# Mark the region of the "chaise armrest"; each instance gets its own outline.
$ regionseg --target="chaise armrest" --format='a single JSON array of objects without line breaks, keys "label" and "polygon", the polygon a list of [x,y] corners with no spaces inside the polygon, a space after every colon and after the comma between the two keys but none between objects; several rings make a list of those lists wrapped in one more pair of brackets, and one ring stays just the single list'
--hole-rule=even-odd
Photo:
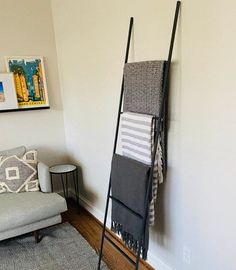
[{"label": "chaise armrest", "polygon": [[52,192],[51,180],[49,171],[49,167],[43,163],[41,162],[39,162],[38,165],[38,176],[40,188],[42,192],[48,193]]}]

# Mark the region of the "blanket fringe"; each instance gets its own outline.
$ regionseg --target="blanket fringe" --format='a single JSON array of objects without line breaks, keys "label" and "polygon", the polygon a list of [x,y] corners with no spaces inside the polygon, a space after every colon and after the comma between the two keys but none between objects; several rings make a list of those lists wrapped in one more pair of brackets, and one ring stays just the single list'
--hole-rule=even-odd
[{"label": "blanket fringe", "polygon": [[136,239],[134,239],[133,235],[132,235],[127,232],[123,230],[123,228],[122,224],[120,224],[114,221],[112,221],[111,229],[112,231],[120,236],[121,236],[122,241],[124,242],[126,246],[136,254],[138,253],[139,245],[141,244],[141,255],[144,260],[148,259],[147,258],[147,250],[143,247],[145,246]]}]

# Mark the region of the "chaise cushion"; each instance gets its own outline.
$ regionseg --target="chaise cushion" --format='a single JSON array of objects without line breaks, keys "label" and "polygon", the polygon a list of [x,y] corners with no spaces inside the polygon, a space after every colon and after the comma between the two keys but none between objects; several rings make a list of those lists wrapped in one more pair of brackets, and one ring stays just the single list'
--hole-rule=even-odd
[{"label": "chaise cushion", "polygon": [[10,193],[5,193],[0,195],[0,232],[9,230],[36,222],[42,220],[55,216],[67,210],[66,200],[59,195],[55,193],[29,192],[25,192],[23,193],[12,194]]}]

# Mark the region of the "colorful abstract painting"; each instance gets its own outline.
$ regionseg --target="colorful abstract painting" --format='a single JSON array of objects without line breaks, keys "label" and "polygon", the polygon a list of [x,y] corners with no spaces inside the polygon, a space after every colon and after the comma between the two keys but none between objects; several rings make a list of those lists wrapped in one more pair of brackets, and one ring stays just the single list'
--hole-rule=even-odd
[{"label": "colorful abstract painting", "polygon": [[47,91],[45,75],[43,61],[42,57],[6,57],[8,71],[13,73],[18,103],[20,107],[29,107],[27,108],[34,107],[49,106]]},{"label": "colorful abstract painting", "polygon": [[0,81],[0,102],[5,102],[5,98],[4,91],[3,83],[4,82]]}]

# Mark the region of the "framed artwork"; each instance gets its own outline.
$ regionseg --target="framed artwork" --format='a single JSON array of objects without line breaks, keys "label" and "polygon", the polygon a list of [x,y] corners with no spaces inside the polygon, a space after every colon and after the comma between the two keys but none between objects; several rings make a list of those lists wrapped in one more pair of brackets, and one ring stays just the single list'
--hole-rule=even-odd
[{"label": "framed artwork", "polygon": [[43,57],[39,57],[35,56],[29,57],[17,56],[19,57],[6,57],[6,63],[8,72],[12,72],[14,77],[15,86],[18,104],[20,108],[30,108],[45,107],[49,107],[49,102],[48,98],[46,81],[44,68]]},{"label": "framed artwork", "polygon": [[5,110],[7,110],[18,109],[18,105],[16,93],[15,88],[14,78],[13,77],[13,73],[0,73],[0,111]]}]

